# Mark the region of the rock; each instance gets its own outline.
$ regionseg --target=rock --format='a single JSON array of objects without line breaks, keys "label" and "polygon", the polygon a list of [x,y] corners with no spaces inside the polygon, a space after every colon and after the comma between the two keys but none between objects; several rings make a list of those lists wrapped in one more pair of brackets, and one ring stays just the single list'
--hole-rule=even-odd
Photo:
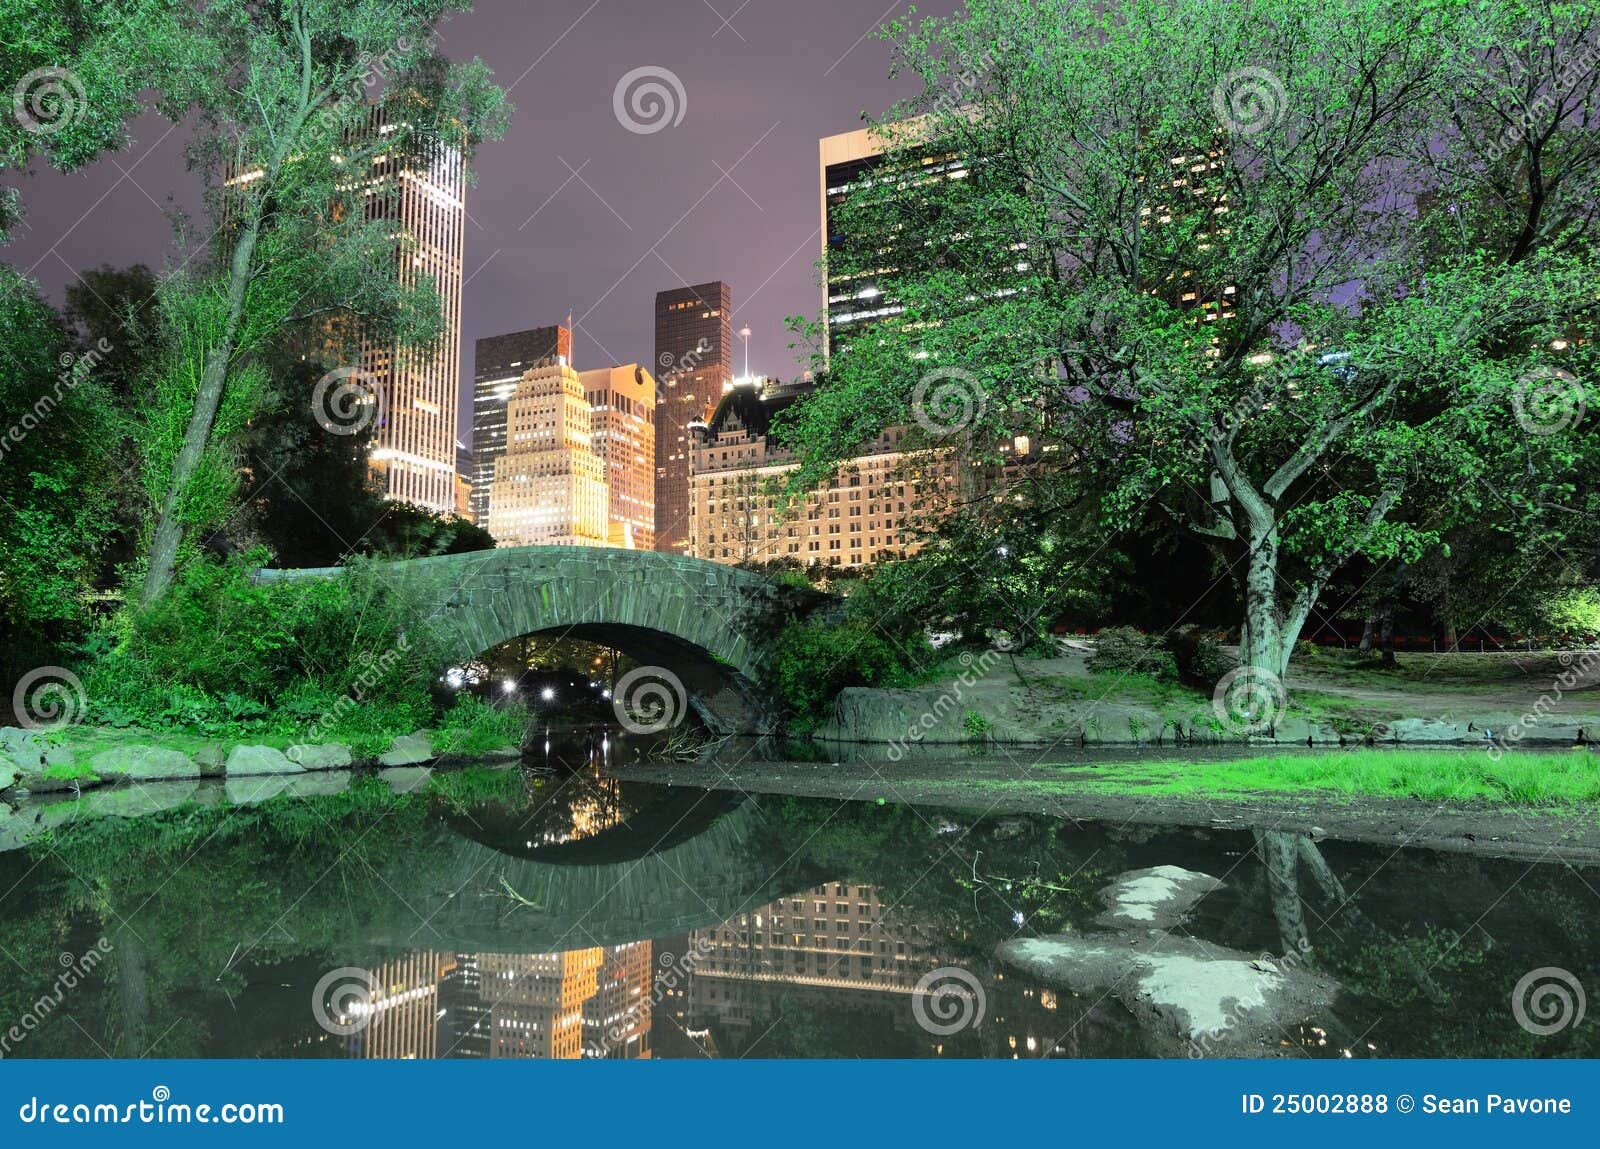
[{"label": "rock", "polygon": [[1263,1056],[1275,1051],[1282,1034],[1327,1009],[1340,988],[1332,979],[1309,970],[1303,959],[1260,957],[1187,936],[1150,931],[1140,935],[1112,933],[1079,937],[1065,934],[1008,941],[996,948],[999,959],[1040,979],[1083,994],[1110,992],[1130,1010],[1143,1028],[1173,1043],[1186,1043],[1192,1056]]},{"label": "rock", "polygon": [[431,762],[435,756],[430,737],[424,730],[411,735],[397,737],[393,742],[389,751],[378,759],[383,766],[404,766],[421,764]]},{"label": "rock", "polygon": [[306,772],[304,767],[292,761],[282,752],[274,748],[263,746],[237,746],[228,754],[224,769],[225,775],[229,777],[300,774]]},{"label": "rock", "polygon": [[77,770],[61,770],[48,768],[24,772],[18,782],[18,788],[34,794],[78,793],[102,785],[104,780],[89,771]]},{"label": "rock", "polygon": [[5,753],[0,751],[0,791],[12,788],[21,776],[20,766]]},{"label": "rock", "polygon": [[10,762],[21,775],[52,766],[71,766],[75,758],[67,747],[52,744],[34,732],[14,727],[0,728],[0,773],[5,769],[5,763]]},{"label": "rock", "polygon": [[378,778],[388,785],[395,794],[406,794],[425,787],[432,775],[431,769],[425,767],[410,766],[386,769],[379,772]]},{"label": "rock", "polygon": [[223,750],[221,746],[213,743],[203,746],[193,754],[195,761],[200,765],[203,776],[215,776],[222,773],[225,759]]},{"label": "rock", "polygon": [[1220,888],[1224,883],[1210,875],[1173,866],[1162,866],[1123,874],[1100,892],[1099,897],[1108,909],[1096,919],[1099,924],[1117,929],[1169,929],[1178,924],[1202,898]]},{"label": "rock", "polygon": [[1300,715],[1291,713],[1285,715],[1272,730],[1273,740],[1280,743],[1301,745],[1312,744],[1338,745],[1342,739],[1338,731],[1330,725],[1312,721]]},{"label": "rock", "polygon": [[308,771],[320,771],[347,768],[353,763],[353,757],[349,748],[341,744],[301,745],[291,746],[287,752],[288,758]]},{"label": "rock", "polygon": [[201,775],[199,764],[180,752],[157,747],[135,745],[107,750],[95,755],[90,764],[92,772],[104,781],[125,780],[139,781],[198,779]]},{"label": "rock", "polygon": [[1466,722],[1452,722],[1431,718],[1403,718],[1387,723],[1384,739],[1403,743],[1420,744],[1441,744],[1467,741],[1470,737]]}]

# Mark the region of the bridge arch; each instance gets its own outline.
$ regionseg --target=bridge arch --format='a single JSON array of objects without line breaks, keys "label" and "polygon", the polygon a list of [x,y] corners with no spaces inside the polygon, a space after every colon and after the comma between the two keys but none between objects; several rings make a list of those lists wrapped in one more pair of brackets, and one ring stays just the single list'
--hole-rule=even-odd
[{"label": "bridge arch", "polygon": [[[777,584],[753,572],[676,555],[606,548],[530,546],[385,563],[385,577],[418,619],[457,661],[465,661],[517,637],[554,634],[612,645],[642,663],[668,669],[682,681],[690,704],[712,728],[729,733],[771,734],[778,716],[763,690],[776,636],[791,619],[804,616],[828,600],[822,593]],[[337,570],[271,572],[274,577],[332,576]]]}]

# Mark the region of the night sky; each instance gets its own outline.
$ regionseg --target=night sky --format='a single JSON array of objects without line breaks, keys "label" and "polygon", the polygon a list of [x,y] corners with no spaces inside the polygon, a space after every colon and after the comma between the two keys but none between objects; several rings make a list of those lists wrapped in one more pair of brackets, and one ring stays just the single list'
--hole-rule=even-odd
[{"label": "night sky", "polygon": [[[860,127],[861,112],[881,113],[912,88],[888,78],[889,46],[869,34],[881,21],[906,10],[902,0],[482,0],[441,28],[443,50],[454,59],[484,58],[518,109],[505,139],[484,145],[477,160],[478,186],[468,192],[461,374],[470,383],[475,338],[577,318],[575,358],[580,369],[653,359],[653,299],[658,290],[717,279],[728,280],[734,292],[734,327],[752,327],[751,370],[789,378],[799,371],[783,318],[819,311],[817,140]],[[157,269],[181,255],[162,209],[171,201],[195,211],[200,179],[184,167],[184,132],[152,116],[133,125],[133,145],[70,177],[44,171],[23,183],[28,225],[0,258],[36,277],[56,300],[77,269],[142,261]],[[613,112],[613,95],[623,75],[643,66],[669,69],[681,80],[686,98],[682,122],[647,135],[628,131]],[[944,16],[959,7],[959,0],[923,0],[919,12]],[[468,435],[470,406],[463,406],[462,438]]]}]

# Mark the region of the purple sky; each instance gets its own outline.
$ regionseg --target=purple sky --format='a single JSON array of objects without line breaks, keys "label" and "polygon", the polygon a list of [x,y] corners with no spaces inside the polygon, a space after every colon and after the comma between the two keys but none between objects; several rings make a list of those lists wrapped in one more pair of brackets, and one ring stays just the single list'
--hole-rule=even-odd
[{"label": "purple sky", "polygon": [[[454,59],[484,58],[518,109],[505,140],[485,145],[478,158],[479,184],[469,191],[461,371],[470,381],[473,339],[577,317],[575,357],[580,368],[653,359],[653,297],[658,290],[721,278],[732,284],[736,326],[753,328],[751,369],[787,378],[798,371],[783,317],[820,310],[814,265],[820,250],[816,171],[818,138],[859,127],[861,111],[881,112],[911,88],[888,79],[889,47],[868,33],[908,5],[884,0],[482,0],[442,28],[442,49]],[[158,269],[176,250],[161,204],[195,205],[198,179],[183,166],[183,132],[151,116],[135,123],[131,147],[74,176],[45,173],[23,182],[28,226],[0,258],[35,276],[56,299],[77,268],[143,261]],[[613,113],[613,93],[624,74],[641,67],[667,68],[680,79],[686,96],[682,122],[647,135],[628,132]],[[920,12],[944,16],[959,7],[959,0],[923,0]]]}]

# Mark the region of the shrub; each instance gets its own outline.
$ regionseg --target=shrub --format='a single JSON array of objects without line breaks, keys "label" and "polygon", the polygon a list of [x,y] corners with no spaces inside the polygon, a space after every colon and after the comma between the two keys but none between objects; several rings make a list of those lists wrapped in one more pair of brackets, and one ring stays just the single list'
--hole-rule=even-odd
[{"label": "shrub", "polygon": [[1186,685],[1209,689],[1233,668],[1233,661],[1225,654],[1217,641],[1196,627],[1186,625],[1168,638],[1166,646],[1173,658],[1178,679]]},{"label": "shrub", "polygon": [[1172,653],[1156,641],[1130,627],[1112,627],[1101,631],[1096,639],[1096,650],[1088,665],[1091,671],[1147,675],[1162,679],[1177,678],[1177,665]]},{"label": "shrub", "polygon": [[878,687],[909,684],[920,651],[912,640],[897,646],[868,620],[852,619],[834,627],[815,623],[792,622],[778,637],[773,687],[794,724],[804,727],[823,720],[828,705],[844,688],[856,686]]}]

